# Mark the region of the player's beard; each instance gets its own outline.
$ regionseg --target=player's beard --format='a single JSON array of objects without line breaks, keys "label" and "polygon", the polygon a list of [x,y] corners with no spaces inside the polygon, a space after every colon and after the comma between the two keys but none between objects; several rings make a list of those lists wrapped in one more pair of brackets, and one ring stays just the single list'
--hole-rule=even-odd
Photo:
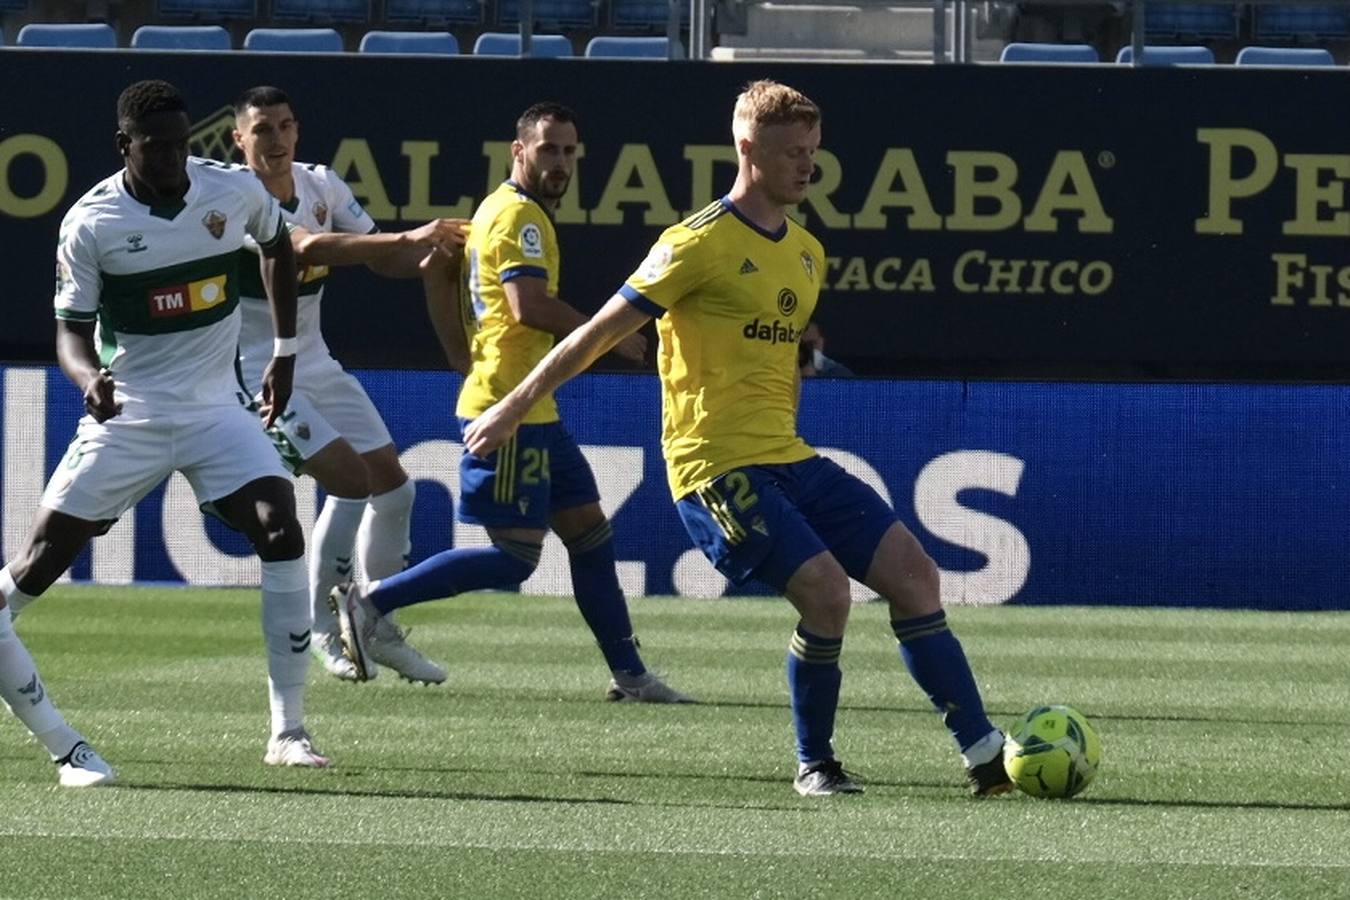
[{"label": "player's beard", "polygon": [[554,201],[560,200],[570,185],[571,173],[556,173],[540,172],[536,178],[531,191],[542,199]]}]

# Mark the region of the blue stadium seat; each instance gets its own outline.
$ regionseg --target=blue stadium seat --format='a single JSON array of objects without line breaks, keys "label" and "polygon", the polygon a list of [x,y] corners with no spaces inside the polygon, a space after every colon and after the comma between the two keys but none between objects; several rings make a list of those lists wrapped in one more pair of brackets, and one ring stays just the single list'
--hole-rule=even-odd
[{"label": "blue stadium seat", "polygon": [[[597,4],[591,0],[533,0],[533,22],[550,28],[590,28],[595,25],[597,16]],[[519,0],[499,0],[497,18],[498,25],[518,25],[520,4]]]},{"label": "blue stadium seat", "polygon": [[476,24],[483,20],[483,0],[386,0],[384,19],[390,23],[407,22],[432,22]]},{"label": "blue stadium seat", "polygon": [[369,21],[371,10],[370,0],[272,0],[272,14],[275,19],[315,19],[337,21],[362,22]]},{"label": "blue stadium seat", "polygon": [[1240,8],[1237,4],[1217,3],[1179,4],[1167,3],[1149,3],[1145,9],[1144,30],[1146,35],[1187,36],[1219,38],[1234,38],[1238,35]]},{"label": "blue stadium seat", "polygon": [[[1146,45],[1142,57],[1141,66],[1199,65],[1212,65],[1216,62],[1214,54],[1208,47],[1197,45]],[[1134,64],[1133,46],[1127,45],[1120,48],[1116,58],[1117,64]]]},{"label": "blue stadium seat", "polygon": [[[610,25],[617,29],[635,29],[648,30],[665,29],[670,17],[670,0],[612,0],[610,7]],[[677,1],[681,22],[687,25],[689,21],[690,3]]]},{"label": "blue stadium seat", "polygon": [[1304,48],[1248,46],[1239,50],[1235,61],[1237,65],[1266,66],[1326,67],[1335,65],[1334,58],[1328,50],[1320,48]]},{"label": "blue stadium seat", "polygon": [[138,28],[132,36],[130,47],[138,49],[194,50],[232,50],[230,34],[222,26],[167,26],[145,25]]},{"label": "blue stadium seat", "polygon": [[1258,40],[1279,39],[1309,39],[1342,38],[1350,36],[1350,6],[1314,5],[1282,5],[1260,5],[1256,7],[1253,26],[1253,37]]},{"label": "blue stadium seat", "polygon": [[175,16],[182,15],[198,17],[203,19],[222,18],[250,19],[257,17],[257,0],[158,0],[156,7],[158,14],[162,16]]},{"label": "blue stadium seat", "polygon": [[[585,56],[591,58],[646,59],[670,59],[670,43],[667,37],[608,36],[596,36],[589,41],[585,49]],[[675,58],[684,58],[683,46],[677,41],[675,45]]]},{"label": "blue stadium seat", "polygon": [[117,47],[116,31],[109,25],[101,23],[79,24],[56,24],[32,23],[22,27],[17,37],[17,46],[60,48],[88,48],[109,49]]},{"label": "blue stadium seat", "polygon": [[1046,43],[1015,42],[1005,45],[1000,56],[1000,62],[1009,63],[1037,63],[1076,64],[1100,62],[1100,56],[1093,46],[1085,44],[1058,44]]},{"label": "blue stadium seat", "polygon": [[418,32],[372,31],[364,35],[359,46],[359,51],[365,53],[388,53],[458,55],[460,51],[458,42],[454,35],[447,32]]},{"label": "blue stadium seat", "polygon": [[[520,36],[515,33],[489,33],[480,34],[475,43],[473,50],[475,55],[495,55],[516,56],[520,55]],[[566,36],[554,34],[532,34],[532,56],[543,58],[573,57],[572,43]]]},{"label": "blue stadium seat", "polygon": [[325,52],[340,53],[344,49],[342,39],[338,32],[330,28],[254,28],[245,37],[243,45],[244,50],[282,52]]}]

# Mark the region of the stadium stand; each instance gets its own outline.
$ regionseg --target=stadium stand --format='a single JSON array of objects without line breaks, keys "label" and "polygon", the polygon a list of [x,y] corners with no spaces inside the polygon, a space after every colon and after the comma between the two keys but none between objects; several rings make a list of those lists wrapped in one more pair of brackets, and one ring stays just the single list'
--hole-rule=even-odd
[{"label": "stadium stand", "polygon": [[[1216,59],[1212,50],[1206,46],[1194,45],[1146,45],[1141,56],[1140,65],[1148,66],[1195,65],[1215,65]],[[1115,60],[1117,64],[1134,64],[1133,47],[1128,45],[1120,48]]]},{"label": "stadium stand", "polygon": [[1242,48],[1238,53],[1235,61],[1238,66],[1275,66],[1320,67],[1335,66],[1335,59],[1328,50],[1321,48],[1248,46]]},{"label": "stadium stand", "polygon": [[1144,33],[1151,37],[1165,36],[1172,37],[1196,37],[1220,39],[1232,39],[1238,37],[1240,24],[1240,7],[1234,3],[1214,3],[1186,4],[1156,3],[1147,5],[1144,21]]},{"label": "stadium stand", "polygon": [[1256,40],[1311,40],[1342,39],[1350,37],[1350,5],[1281,5],[1259,5],[1255,8],[1252,36]]},{"label": "stadium stand", "polygon": [[1101,58],[1096,48],[1087,44],[1054,44],[1046,43],[1014,42],[1006,45],[1000,54],[999,61],[1005,63],[1080,64],[1101,62]]},{"label": "stadium stand", "polygon": [[458,40],[453,34],[445,32],[385,31],[369,31],[363,37],[359,46],[359,51],[365,53],[391,53],[414,54],[458,55],[460,51]]},{"label": "stadium stand", "polygon": [[156,0],[155,11],[162,16],[193,16],[198,19],[253,19],[258,17],[258,0]]},{"label": "stadium stand", "polygon": [[157,9],[160,16],[192,16],[201,18],[240,19],[254,19],[258,13],[256,0],[158,0]]},{"label": "stadium stand", "polygon": [[132,36],[130,47],[137,49],[189,50],[231,50],[232,45],[229,33],[222,26],[191,26],[145,25],[138,28]]},{"label": "stadium stand", "polygon": [[112,49],[117,47],[116,33],[112,27],[103,23],[31,23],[20,28],[17,38],[16,45],[27,47]]},{"label": "stadium stand", "polygon": [[340,22],[368,22],[371,17],[371,0],[272,0],[272,16],[279,20],[318,20]]},{"label": "stadium stand", "polygon": [[[1259,64],[1326,65],[1326,50],[1336,64],[1350,63],[1350,0],[1231,0],[1227,2],[1176,3],[1168,0],[1007,0],[935,4],[930,0],[707,0],[707,20],[691,23],[691,0],[530,0],[531,22],[519,22],[527,0],[78,0],[0,0],[0,41],[27,46],[226,50],[233,46],[251,50],[455,54],[519,55],[518,27],[540,33],[530,55],[544,57],[678,58],[948,62],[1005,61],[1090,63],[1095,60],[1131,64],[1131,18],[1150,48],[1143,65],[1228,65],[1244,45],[1318,50]],[[657,38],[650,45],[606,40],[623,36]],[[304,35],[300,27],[336,31]],[[17,34],[27,25],[34,26],[21,41]]]},{"label": "stadium stand", "polygon": [[[611,27],[617,30],[641,30],[664,29],[668,24],[671,14],[671,0],[611,0],[609,7],[609,20]],[[675,1],[681,21],[685,26],[689,23],[690,3]]]},{"label": "stadium stand", "polygon": [[631,59],[653,59],[684,58],[684,48],[678,41],[674,45],[674,54],[672,58],[672,45],[667,37],[617,36],[597,36],[590,39],[586,46],[584,56],[594,58]]},{"label": "stadium stand", "polygon": [[344,48],[341,34],[330,28],[256,28],[249,31],[244,40],[243,49],[254,51],[289,52],[342,52]]},{"label": "stadium stand", "polygon": [[386,22],[393,24],[404,23],[424,23],[476,25],[482,21],[484,3],[480,0],[386,0],[384,16]]},{"label": "stadium stand", "polygon": [[[520,34],[488,32],[479,35],[474,44],[473,53],[477,55],[520,56]],[[574,53],[570,39],[563,35],[555,34],[533,34],[532,39],[532,57],[551,58],[572,57]]]},{"label": "stadium stand", "polygon": [[[590,0],[534,0],[532,6],[533,20],[535,24],[554,29],[584,29],[593,28],[597,20],[597,5]],[[520,20],[520,0],[499,0],[497,11],[497,23],[503,25],[517,25]]]}]

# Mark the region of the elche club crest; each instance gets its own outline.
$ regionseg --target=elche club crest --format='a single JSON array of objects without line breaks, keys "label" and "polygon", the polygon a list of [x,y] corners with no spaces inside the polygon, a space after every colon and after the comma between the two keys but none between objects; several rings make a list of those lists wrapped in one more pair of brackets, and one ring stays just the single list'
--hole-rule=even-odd
[{"label": "elche club crest", "polygon": [[323,202],[319,201],[314,203],[312,209],[312,213],[316,222],[321,227],[325,225],[328,217],[328,208]]},{"label": "elche club crest", "polygon": [[227,218],[225,214],[212,208],[201,220],[203,225],[213,237],[218,240],[222,238],[224,233],[227,222]]}]

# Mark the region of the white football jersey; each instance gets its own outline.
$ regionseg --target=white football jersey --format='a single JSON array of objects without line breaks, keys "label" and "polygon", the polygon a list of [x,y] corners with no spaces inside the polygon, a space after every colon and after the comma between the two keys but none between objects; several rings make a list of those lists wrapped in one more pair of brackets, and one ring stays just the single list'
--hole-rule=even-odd
[{"label": "white football jersey", "polygon": [[284,236],[278,205],[248,169],[190,157],[186,166],[190,186],[180,205],[162,209],[145,206],[125,189],[124,170],[98,183],[68,211],[61,225],[57,254],[56,317],[71,321],[96,322],[96,342],[103,364],[113,371],[117,400],[157,404],[233,402],[235,386],[234,361],[239,330],[239,252],[248,237],[265,246]]},{"label": "white football jersey", "polygon": [[[331,232],[366,234],[378,230],[375,223],[357,200],[345,182],[325,165],[292,163],[295,196],[291,202],[279,204],[285,221],[310,233]],[[262,374],[272,355],[273,328],[270,309],[264,293],[255,258],[250,271],[247,262],[240,265],[245,271],[241,296],[242,320],[239,353],[243,382],[251,394],[260,390]],[[298,376],[329,361],[332,356],[321,333],[321,300],[329,269],[325,266],[305,266],[298,272],[299,290],[297,321],[298,348],[296,366]]]}]

